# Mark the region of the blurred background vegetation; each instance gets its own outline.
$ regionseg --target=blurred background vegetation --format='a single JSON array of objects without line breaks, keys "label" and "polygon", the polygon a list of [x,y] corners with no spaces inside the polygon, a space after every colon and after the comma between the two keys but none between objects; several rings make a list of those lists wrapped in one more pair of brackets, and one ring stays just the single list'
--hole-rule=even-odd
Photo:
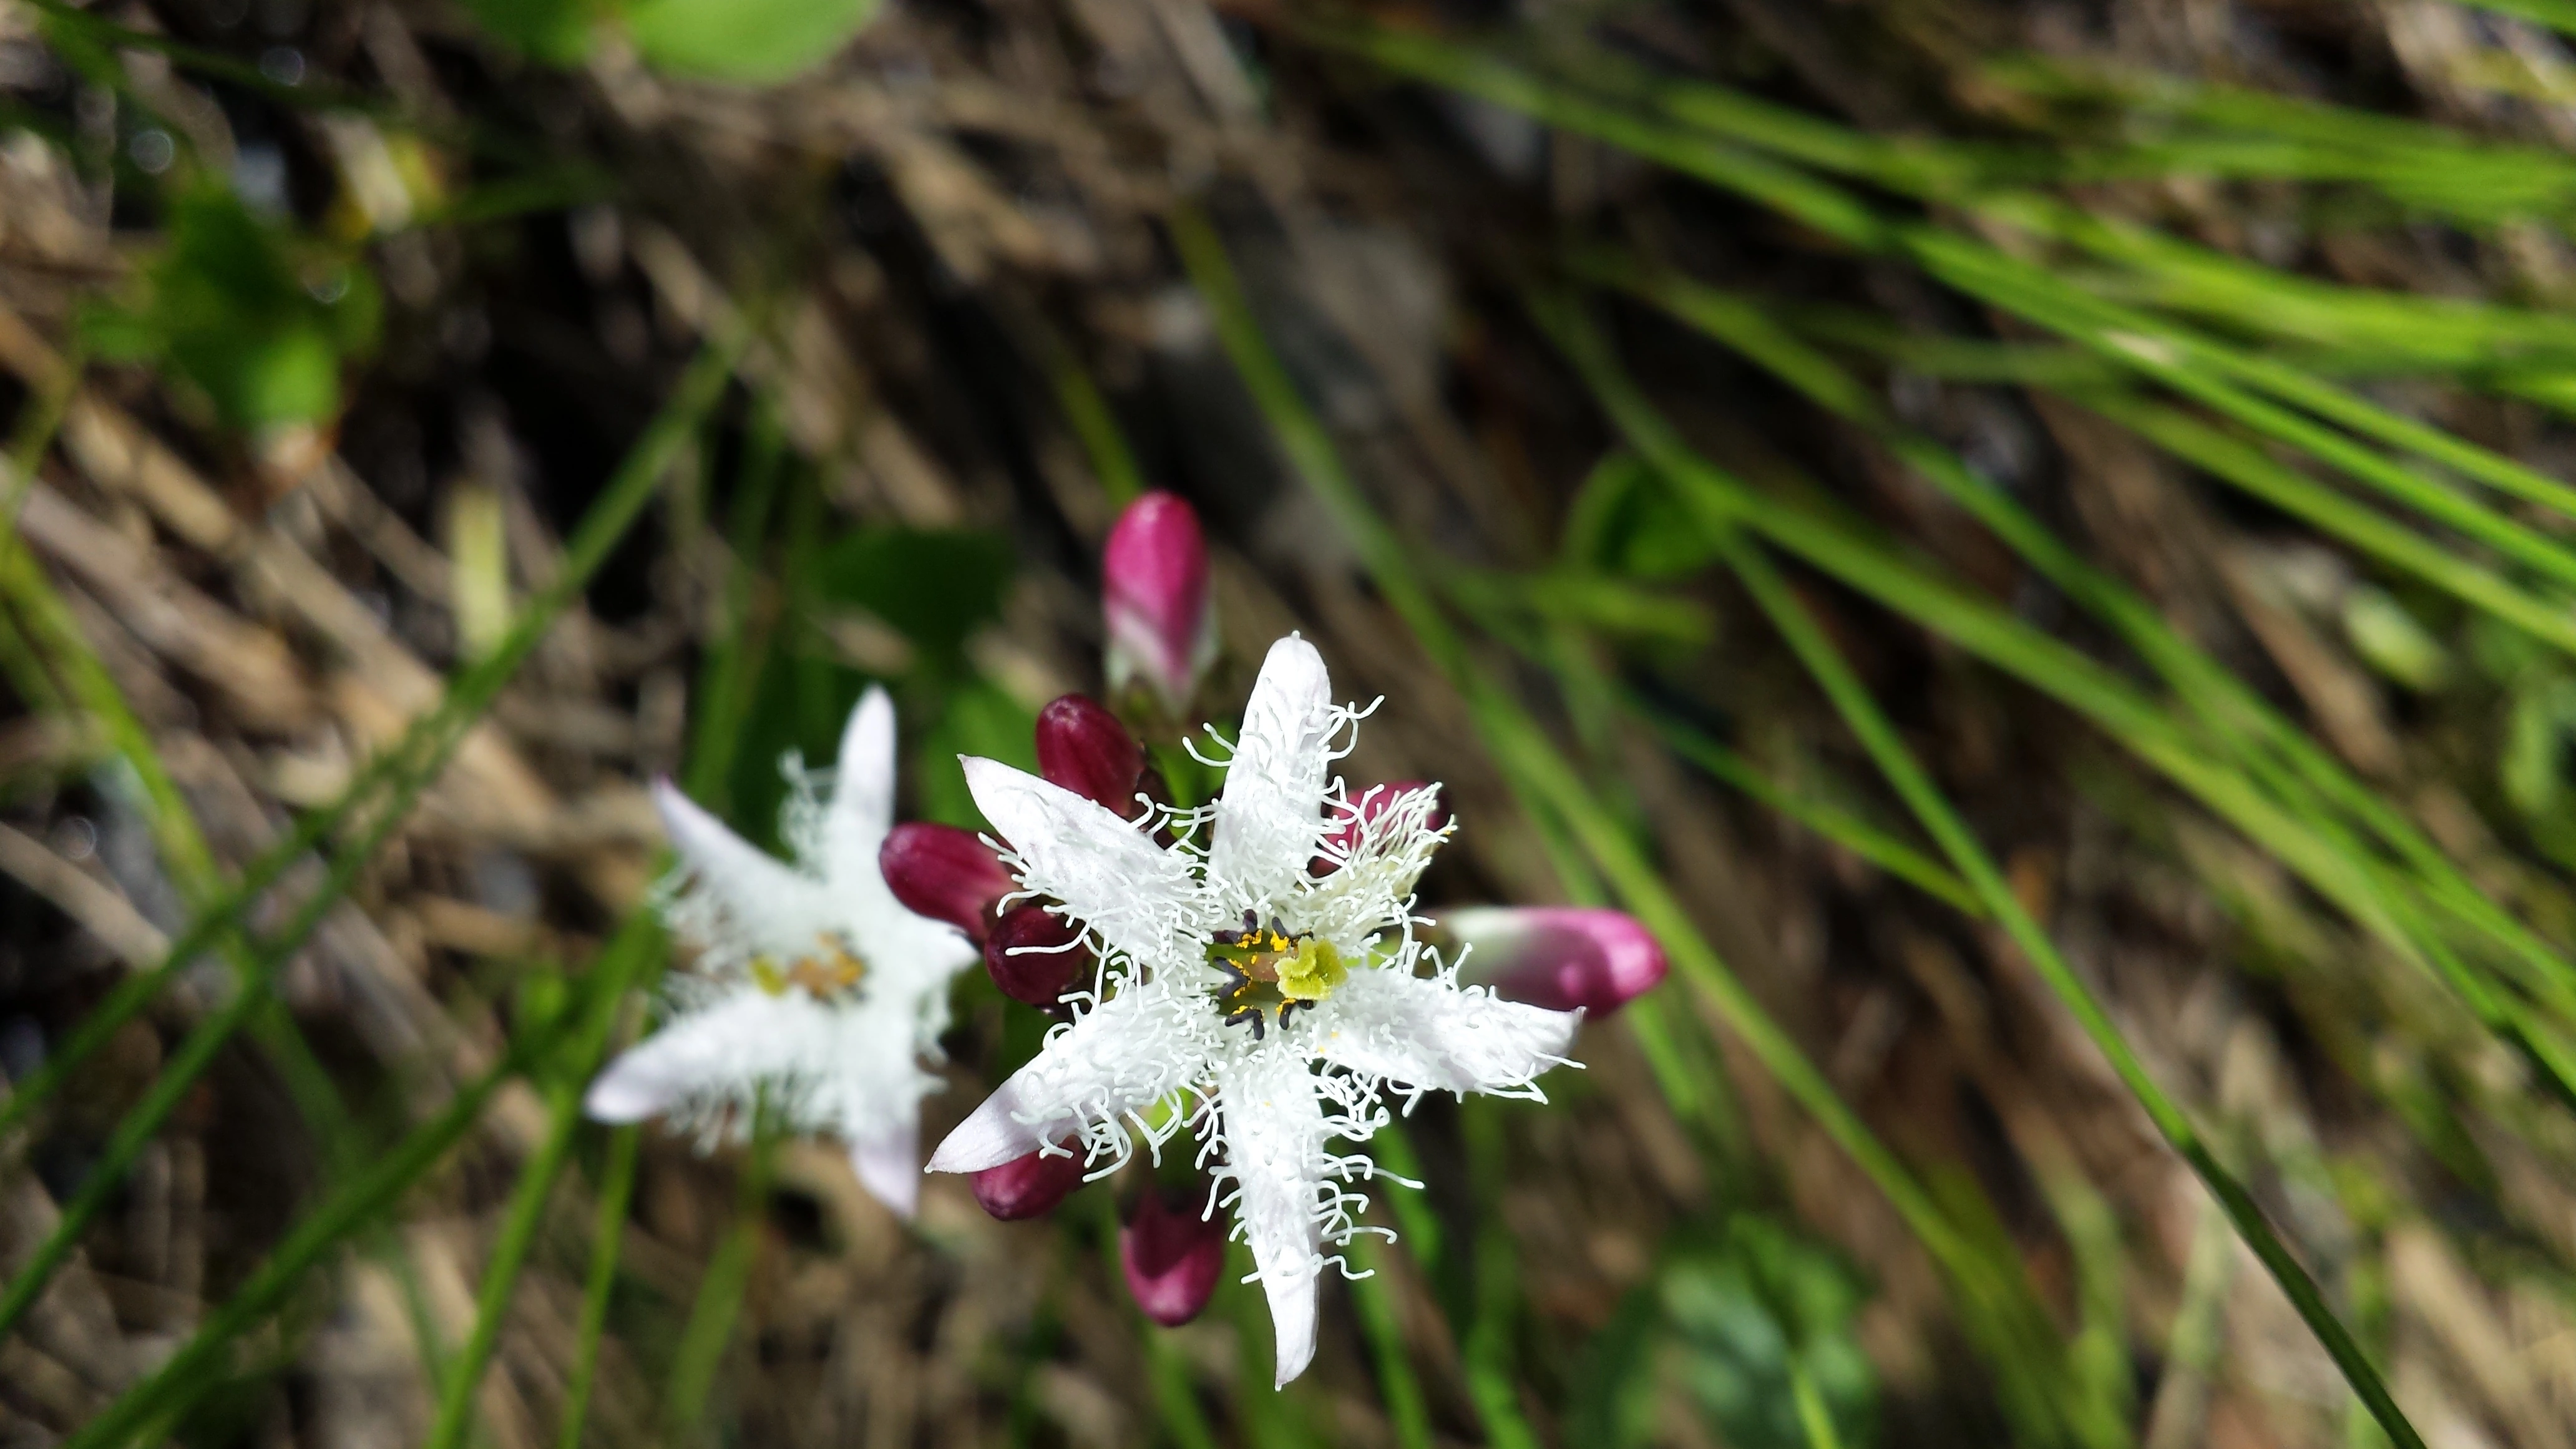
[{"label": "blurred background vegetation", "polygon": [[[1542,0],[1340,9],[1288,0],[0,0],[0,680],[0,1440],[12,1445],[1328,1445],[2552,1445],[2576,1443],[2576,319],[2576,5],[2567,0]],[[1380,1194],[1403,1240],[1327,1291],[1317,1368],[1274,1394],[1259,1295],[1230,1282],[1198,1323],[1151,1328],[1120,1289],[1106,1192],[1039,1223],[993,1223],[947,1178],[906,1226],[865,1197],[830,1144],[764,1139],[736,1151],[580,1122],[577,1094],[658,978],[656,774],[773,845],[787,753],[823,761],[857,692],[882,680],[904,712],[907,816],[976,825],[955,754],[1030,762],[1033,710],[1099,681],[1098,543],[1143,488],[1179,491],[1209,522],[1229,700],[1271,637],[1303,629],[1374,716],[1350,778],[1442,780],[1462,827],[1424,898],[1617,903],[1659,933],[1673,980],[1587,1032],[1550,1105],[1427,1102],[1377,1154],[1429,1188]],[[1036,1047],[1043,1021],[966,977],[928,1141]]]}]

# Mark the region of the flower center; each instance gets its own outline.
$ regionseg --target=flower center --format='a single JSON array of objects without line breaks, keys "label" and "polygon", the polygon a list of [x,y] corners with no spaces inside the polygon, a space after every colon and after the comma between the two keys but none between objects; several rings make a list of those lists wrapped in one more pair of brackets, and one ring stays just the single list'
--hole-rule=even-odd
[{"label": "flower center", "polygon": [[1241,931],[1216,931],[1206,949],[1206,959],[1227,978],[1214,994],[1217,1007],[1227,1025],[1249,1024],[1257,1041],[1263,1038],[1266,1020],[1275,1020],[1284,1028],[1294,1007],[1312,1007],[1345,978],[1347,971],[1336,947],[1305,932],[1290,934],[1275,916],[1265,928],[1254,913],[1247,910]]},{"label": "flower center", "polygon": [[756,956],[749,962],[749,972],[762,990],[772,996],[782,996],[792,989],[801,989],[818,1001],[828,1001],[853,989],[864,976],[867,964],[832,933],[817,933],[817,952],[784,961],[767,954]]}]

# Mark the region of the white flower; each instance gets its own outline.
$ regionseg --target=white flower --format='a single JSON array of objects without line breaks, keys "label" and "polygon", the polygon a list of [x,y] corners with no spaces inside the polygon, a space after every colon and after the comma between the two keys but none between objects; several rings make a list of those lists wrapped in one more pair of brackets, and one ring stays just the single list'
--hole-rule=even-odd
[{"label": "white flower", "polygon": [[972,1173],[1077,1138],[1100,1175],[1126,1160],[1135,1133],[1155,1150],[1186,1125],[1194,1130],[1248,1242],[1275,1321],[1280,1385],[1302,1373],[1314,1354],[1316,1278],[1367,1203],[1349,1184],[1374,1172],[1366,1156],[1335,1154],[1331,1140],[1365,1141],[1384,1120],[1381,1086],[1412,1099],[1433,1090],[1539,1096],[1533,1078],[1563,1060],[1581,1015],[1516,1004],[1456,982],[1455,967],[1417,941],[1412,886],[1450,827],[1432,825],[1437,792],[1417,789],[1371,815],[1357,810],[1331,772],[1362,712],[1332,704],[1324,662],[1312,646],[1294,635],[1273,645],[1253,692],[1217,805],[1185,813],[1139,807],[1129,820],[1059,787],[988,759],[964,762],[975,800],[1008,844],[1021,889],[1083,928],[1104,964],[1088,1007],[941,1144],[930,1170]]},{"label": "white flower", "polygon": [[815,780],[790,763],[796,788],[781,822],[800,863],[792,867],[751,846],[663,781],[655,795],[681,866],[662,890],[666,919],[704,948],[693,974],[668,986],[670,1014],[659,1030],[611,1063],[588,1091],[584,1106],[594,1118],[621,1123],[664,1114],[709,1136],[746,1131],[762,1099],[796,1131],[836,1134],[847,1144],[860,1182],[896,1212],[910,1216],[918,1196],[918,1104],[939,1083],[919,1062],[938,1055],[937,1039],[947,1022],[948,982],[979,954],[956,928],[912,914],[896,902],[879,873],[879,848],[891,825],[896,767],[895,718],[886,693],[872,688],[847,722],[828,801],[816,799]]}]

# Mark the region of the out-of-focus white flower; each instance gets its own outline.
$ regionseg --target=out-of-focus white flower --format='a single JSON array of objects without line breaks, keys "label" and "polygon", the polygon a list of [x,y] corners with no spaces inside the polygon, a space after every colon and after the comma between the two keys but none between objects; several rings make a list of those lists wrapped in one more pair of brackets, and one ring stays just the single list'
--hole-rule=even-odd
[{"label": "out-of-focus white flower", "polygon": [[1351,1184],[1375,1173],[1368,1157],[1331,1151],[1333,1138],[1362,1143],[1386,1120],[1380,1088],[1412,1100],[1435,1089],[1538,1097],[1535,1077],[1563,1060],[1581,1015],[1512,1003],[1468,985],[1418,939],[1412,887],[1447,832],[1432,788],[1403,791],[1360,808],[1331,774],[1362,712],[1333,704],[1323,659],[1294,635],[1273,645],[1254,689],[1217,804],[1178,812],[1140,802],[1123,813],[989,759],[964,762],[975,800],[1003,838],[1021,890],[1078,927],[1103,964],[1093,990],[1070,998],[1085,1009],[941,1144],[930,1170],[975,1173],[1066,1142],[1104,1174],[1125,1161],[1138,1134],[1154,1149],[1187,1127],[1235,1213],[1273,1312],[1282,1385],[1304,1370],[1315,1351],[1317,1275],[1356,1231],[1366,1201]]},{"label": "out-of-focus white flower", "polygon": [[896,768],[895,712],[884,691],[872,689],[850,717],[826,797],[817,793],[821,782],[791,764],[796,786],[781,822],[798,863],[779,862],[741,839],[666,782],[657,783],[655,797],[681,864],[661,891],[666,919],[703,948],[694,972],[669,983],[667,1017],[660,1029],[610,1064],[588,1091],[584,1106],[595,1119],[623,1123],[660,1115],[708,1136],[746,1132],[762,1100],[794,1130],[835,1135],[847,1143],[857,1176],[874,1196],[908,1217],[918,1201],[918,1103],[939,1083],[920,1063],[938,1056],[937,1038],[947,1023],[947,984],[978,952],[959,929],[915,914],[898,903],[880,875],[879,850],[891,824]]}]

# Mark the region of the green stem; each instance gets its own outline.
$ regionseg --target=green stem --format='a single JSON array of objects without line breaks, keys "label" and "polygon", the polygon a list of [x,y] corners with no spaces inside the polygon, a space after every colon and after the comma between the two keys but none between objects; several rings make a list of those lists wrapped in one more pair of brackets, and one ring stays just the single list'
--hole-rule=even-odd
[{"label": "green stem", "polygon": [[558,1449],[580,1449],[625,1228],[626,1213],[637,1176],[642,1130],[633,1124],[616,1128],[610,1136],[598,1192],[592,1252],[578,1327],[573,1367],[569,1373],[557,1439]]},{"label": "green stem", "polygon": [[703,1274],[671,1366],[665,1410],[666,1430],[673,1445],[687,1443],[700,1423],[718,1369],[731,1336],[767,1220],[769,1191],[778,1132],[765,1103],[739,1172],[734,1221]]},{"label": "green stem", "polygon": [[449,1366],[427,1449],[455,1449],[465,1438],[473,1397],[497,1343],[501,1326],[556,1183],[568,1161],[585,1088],[604,1060],[619,1006],[636,978],[649,972],[661,948],[661,932],[650,907],[636,911],[605,948],[593,972],[593,1007],[563,1060],[550,1064],[556,1080],[548,1087],[548,1126],[536,1152],[524,1163],[491,1253],[479,1295],[475,1321],[463,1348]]},{"label": "green stem", "polygon": [[1372,1235],[1356,1238],[1344,1249],[1362,1265],[1364,1275],[1349,1278],[1347,1285],[1369,1347],[1395,1443],[1403,1449],[1431,1449],[1433,1438],[1427,1399],[1405,1343],[1400,1300],[1387,1271],[1392,1249]]}]

